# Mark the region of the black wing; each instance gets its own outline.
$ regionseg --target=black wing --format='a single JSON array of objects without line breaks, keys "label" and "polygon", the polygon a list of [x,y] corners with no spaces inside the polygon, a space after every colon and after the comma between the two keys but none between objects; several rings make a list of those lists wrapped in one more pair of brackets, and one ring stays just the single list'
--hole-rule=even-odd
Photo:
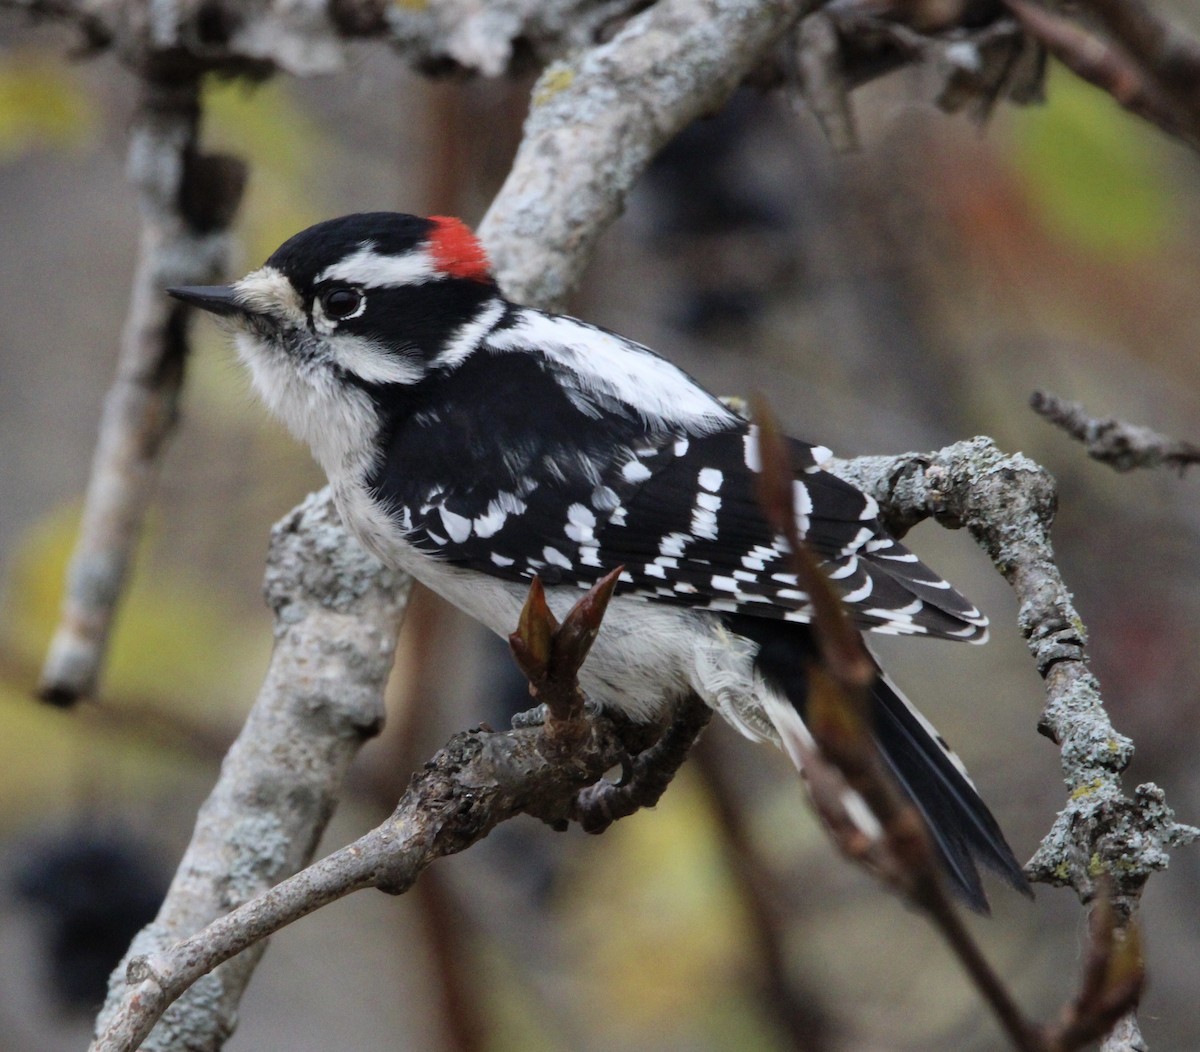
[{"label": "black wing", "polygon": [[[497,397],[488,433],[465,445],[459,436],[445,455],[476,458],[469,488],[447,489],[444,481],[464,472],[437,471],[438,487],[422,486],[417,472],[399,469],[399,453],[376,481],[376,491],[415,545],[435,556],[504,579],[527,580],[537,573],[546,583],[587,586],[614,567],[625,566],[620,594],[720,611],[802,622],[810,620],[809,600],[787,568],[786,545],[767,525],[756,499],[757,442],[750,424],[739,423],[711,435],[646,435],[643,421],[610,412],[587,418],[568,406],[569,416],[532,429],[520,406]],[[809,444],[794,441],[796,510],[801,533],[823,560],[857,623],[863,628],[899,634],[926,634],[979,641],[986,637],[986,620],[979,611],[882,528],[874,500],[819,467]],[[555,445],[548,436],[572,434],[571,446]],[[430,457],[430,432],[419,442],[424,461]],[[538,404],[544,415],[552,403],[549,392]],[[472,398],[493,397],[494,393],[476,391]],[[447,419],[437,425],[447,435]]]}]

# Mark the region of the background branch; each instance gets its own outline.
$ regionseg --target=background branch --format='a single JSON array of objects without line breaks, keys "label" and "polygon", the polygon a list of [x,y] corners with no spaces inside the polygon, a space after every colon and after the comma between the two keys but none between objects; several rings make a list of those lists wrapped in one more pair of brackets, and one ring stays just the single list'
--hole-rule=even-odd
[{"label": "background branch", "polygon": [[626,24],[612,41],[548,66],[536,84],[522,142],[507,180],[478,230],[492,257],[506,294],[515,300],[548,309],[561,308],[589,261],[598,238],[622,211],[627,193],[662,146],[692,121],[717,109],[798,18],[815,7],[816,0],[661,0]]},{"label": "background branch", "polygon": [[229,242],[226,230],[235,213],[245,180],[245,168],[232,158],[202,155],[198,149],[199,81],[167,82],[145,79],[128,152],[128,175],[138,192],[142,221],[138,258],[115,380],[107,397],[59,626],[51,643],[38,690],[43,699],[62,706],[95,693],[113,622],[155,486],[163,445],[174,426],[188,351],[184,308],[161,295],[166,284],[206,284],[226,271]]},{"label": "background branch", "polygon": [[1003,0],[1025,30],[1077,75],[1111,95],[1119,104],[1199,150],[1200,143],[1200,42],[1166,21],[1140,0],[1085,0],[1069,9],[1070,14],[1032,0]]},{"label": "background branch", "polygon": [[1088,456],[1123,472],[1138,468],[1152,468],[1165,465],[1181,470],[1200,461],[1200,446],[1188,442],[1176,440],[1147,428],[1127,423],[1116,418],[1092,418],[1081,403],[1062,399],[1048,392],[1038,391],[1031,396],[1030,404],[1034,411],[1084,444]]}]

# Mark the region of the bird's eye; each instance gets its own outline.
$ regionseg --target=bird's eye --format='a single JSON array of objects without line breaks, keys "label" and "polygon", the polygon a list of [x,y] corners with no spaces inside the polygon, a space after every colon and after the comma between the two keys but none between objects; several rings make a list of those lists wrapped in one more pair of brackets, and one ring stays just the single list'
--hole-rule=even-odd
[{"label": "bird's eye", "polygon": [[360,290],[349,287],[335,287],[321,294],[321,305],[326,316],[331,319],[342,320],[355,316],[360,313],[366,299]]}]

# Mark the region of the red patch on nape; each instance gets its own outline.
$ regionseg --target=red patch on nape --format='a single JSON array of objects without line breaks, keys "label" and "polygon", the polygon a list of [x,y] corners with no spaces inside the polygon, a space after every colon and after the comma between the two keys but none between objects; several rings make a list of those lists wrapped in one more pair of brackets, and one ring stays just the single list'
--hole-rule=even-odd
[{"label": "red patch on nape", "polygon": [[482,246],[471,230],[460,220],[454,217],[430,216],[430,221],[435,225],[428,242],[436,268],[450,276],[484,282],[491,281],[490,263]]}]

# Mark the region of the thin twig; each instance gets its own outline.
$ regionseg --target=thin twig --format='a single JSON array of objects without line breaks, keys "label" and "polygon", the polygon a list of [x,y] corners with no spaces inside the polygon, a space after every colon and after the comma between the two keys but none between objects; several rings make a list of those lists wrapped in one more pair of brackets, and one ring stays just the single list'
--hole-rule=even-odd
[{"label": "thin twig", "polygon": [[1170,134],[1178,136],[1196,147],[1200,142],[1194,129],[1190,131],[1171,100],[1148,70],[1123,48],[1108,42],[1064,15],[1028,0],[1004,0],[1027,33],[1042,43],[1049,52],[1080,78],[1111,95],[1121,106]]},{"label": "thin twig", "polygon": [[1092,15],[1112,38],[1120,43],[1152,76],[1158,88],[1171,102],[1177,118],[1184,127],[1193,145],[1200,143],[1200,41],[1166,20],[1142,0],[1082,0],[1079,6]]},{"label": "thin twig", "polygon": [[1050,393],[1039,391],[1031,395],[1030,404],[1034,411],[1084,444],[1088,456],[1122,472],[1139,468],[1174,467],[1182,472],[1189,465],[1200,463],[1200,446],[1188,442],[1176,440],[1144,427],[1127,423],[1116,418],[1092,418],[1081,403],[1062,399]]}]

